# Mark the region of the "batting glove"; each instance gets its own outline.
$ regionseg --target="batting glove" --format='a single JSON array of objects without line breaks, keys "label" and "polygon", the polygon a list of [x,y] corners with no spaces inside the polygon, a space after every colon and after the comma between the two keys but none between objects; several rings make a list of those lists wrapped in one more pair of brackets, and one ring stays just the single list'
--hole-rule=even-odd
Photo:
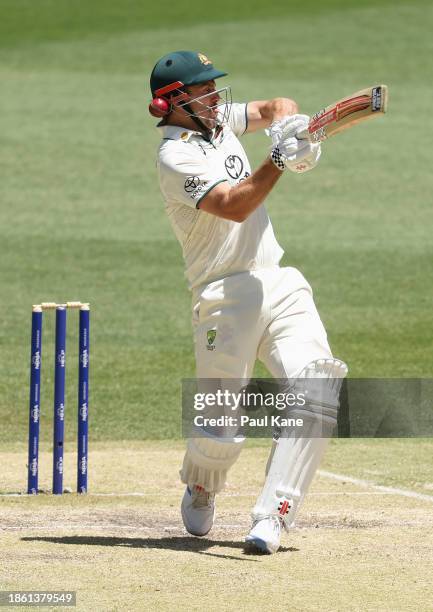
[{"label": "batting glove", "polygon": [[287,168],[293,172],[298,173],[302,173],[310,171],[318,164],[321,154],[321,148],[320,143],[311,143],[305,140],[301,140],[300,143],[307,143],[298,152],[295,160],[291,161],[287,159],[285,163]]},{"label": "batting glove", "polygon": [[280,120],[273,123],[266,132],[271,137],[273,145],[271,152],[271,158],[275,165],[282,171],[288,168],[292,171],[298,173],[307,171],[311,169],[317,164],[320,157],[320,146],[314,145],[306,140],[297,138],[296,134],[301,132],[307,128],[310,118],[306,115],[297,114],[295,115],[287,116]]},{"label": "batting glove", "polygon": [[308,115],[297,114],[293,115],[288,115],[279,120],[275,121],[271,124],[270,128],[265,130],[266,134],[271,137],[273,145],[277,146],[280,141],[285,138],[295,137],[297,133],[307,128],[310,118]]}]

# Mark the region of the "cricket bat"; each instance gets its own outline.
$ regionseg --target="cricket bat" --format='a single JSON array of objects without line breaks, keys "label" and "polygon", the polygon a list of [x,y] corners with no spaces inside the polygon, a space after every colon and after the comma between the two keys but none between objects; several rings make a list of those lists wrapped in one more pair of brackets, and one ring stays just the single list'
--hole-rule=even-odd
[{"label": "cricket bat", "polygon": [[320,142],[359,123],[371,118],[383,115],[387,111],[388,90],[387,86],[382,84],[373,87],[369,87],[352,94],[322,109],[313,116],[309,123],[308,128],[297,134],[297,138],[302,139],[307,139],[313,142]]}]

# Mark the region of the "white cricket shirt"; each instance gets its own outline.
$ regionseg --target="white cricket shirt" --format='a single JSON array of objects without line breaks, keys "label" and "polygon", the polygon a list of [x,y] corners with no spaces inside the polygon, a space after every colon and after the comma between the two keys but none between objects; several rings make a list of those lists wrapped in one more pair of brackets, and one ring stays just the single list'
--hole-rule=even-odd
[{"label": "white cricket shirt", "polygon": [[264,205],[260,205],[245,221],[239,223],[221,218],[199,209],[200,200],[211,190],[224,180],[235,186],[251,174],[251,169],[245,152],[237,137],[247,130],[247,104],[232,104],[229,122],[210,143],[198,132],[175,126],[162,126],[163,138],[159,148],[157,165],[161,191],[166,203],[166,210],[174,231],[182,247],[186,269],[185,273],[191,289],[203,284],[240,272],[265,268],[278,264],[283,254],[283,250],[276,241],[271,223]]}]

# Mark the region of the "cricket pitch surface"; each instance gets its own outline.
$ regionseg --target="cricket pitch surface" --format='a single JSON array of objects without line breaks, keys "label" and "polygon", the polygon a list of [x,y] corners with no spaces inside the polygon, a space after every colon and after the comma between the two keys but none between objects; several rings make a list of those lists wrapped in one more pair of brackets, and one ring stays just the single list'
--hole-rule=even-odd
[{"label": "cricket pitch surface", "polygon": [[[90,494],[23,496],[26,475],[24,446],[0,454],[3,473],[0,478],[0,590],[76,590],[78,610],[271,610],[365,610],[433,610],[433,546],[433,484],[427,481],[398,487],[381,480],[380,469],[346,474],[350,461],[363,456],[362,443],[332,443],[297,519],[297,527],[283,537],[281,550],[273,556],[249,554],[242,545],[250,525],[249,514],[262,483],[268,450],[264,447],[247,447],[231,473],[227,490],[217,497],[217,524],[205,538],[194,538],[185,532],[178,507],[184,490],[177,476],[183,453],[182,442],[95,443],[90,452]],[[41,488],[50,487],[51,455],[46,448],[41,454]],[[65,486],[74,486],[76,464],[74,453],[65,453]],[[377,456],[386,451],[386,446],[377,447]],[[399,452],[397,441],[389,452]],[[421,453],[432,448],[427,442]]]}]

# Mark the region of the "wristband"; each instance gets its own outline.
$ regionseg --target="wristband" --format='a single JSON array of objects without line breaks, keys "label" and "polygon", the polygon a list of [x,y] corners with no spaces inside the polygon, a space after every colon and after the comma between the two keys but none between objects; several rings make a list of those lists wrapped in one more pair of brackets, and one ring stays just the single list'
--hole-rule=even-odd
[{"label": "wristband", "polygon": [[286,169],[286,165],[285,164],[284,159],[278,147],[276,147],[272,149],[270,157],[274,163],[280,171],[284,171]]}]

